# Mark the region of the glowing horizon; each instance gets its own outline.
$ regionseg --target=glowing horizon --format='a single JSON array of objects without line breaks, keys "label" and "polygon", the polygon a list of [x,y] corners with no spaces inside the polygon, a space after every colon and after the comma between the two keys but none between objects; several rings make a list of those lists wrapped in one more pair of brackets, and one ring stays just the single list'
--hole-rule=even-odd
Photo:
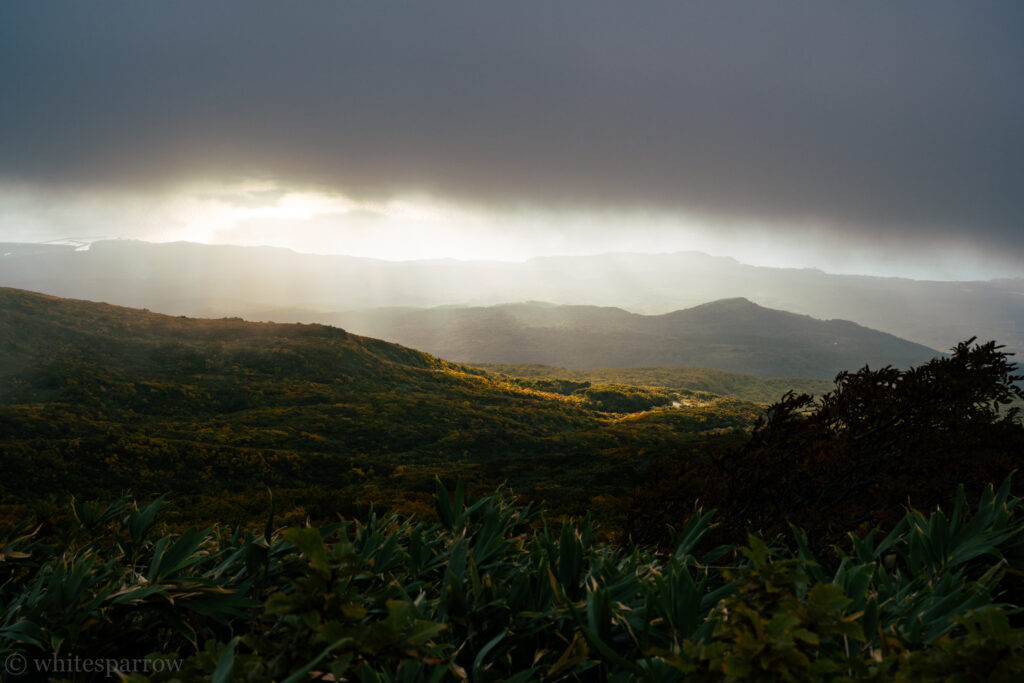
[{"label": "glowing horizon", "polygon": [[1019,275],[1011,263],[1002,264],[965,244],[917,245],[914,259],[896,242],[869,245],[850,238],[837,248],[831,232],[816,231],[814,226],[791,226],[784,232],[768,224],[715,220],[662,211],[548,210],[537,206],[500,210],[484,206],[462,206],[421,194],[378,199],[359,199],[321,188],[292,187],[276,181],[252,180],[190,183],[150,194],[83,189],[54,192],[32,187],[0,186],[0,218],[7,229],[4,241],[47,242],[66,240],[89,242],[101,239],[133,239],[157,243],[185,241],[194,243],[277,247],[310,254],[337,254],[394,261],[444,259],[519,262],[538,257],[694,251],[758,266],[820,269],[828,272],[930,279],[975,280]]}]

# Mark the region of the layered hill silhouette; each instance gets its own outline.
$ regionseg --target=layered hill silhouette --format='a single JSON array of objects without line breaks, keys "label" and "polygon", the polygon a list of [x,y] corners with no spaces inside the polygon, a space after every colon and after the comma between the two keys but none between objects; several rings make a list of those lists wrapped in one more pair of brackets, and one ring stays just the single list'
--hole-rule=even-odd
[{"label": "layered hill silhouette", "polygon": [[1024,352],[1024,278],[969,282],[922,281],[903,278],[831,274],[811,269],[756,267],[696,252],[534,258],[523,263],[443,260],[396,262],[355,257],[300,254],[282,248],[217,246],[183,243],[157,244],[120,240],[94,242],[86,251],[70,245],[0,244],[0,285],[148,309],[166,313],[205,317],[240,316],[250,320],[275,320],[281,322],[329,322],[324,316],[331,312],[389,306],[433,307],[441,305],[483,306],[530,300],[617,307],[637,313],[660,314],[720,299],[744,297],[768,307],[828,319],[848,319],[939,350],[972,336],[999,340],[1012,351]]},{"label": "layered hill silhouette", "polygon": [[462,362],[553,365],[571,369],[652,366],[687,366],[719,369],[768,377],[830,378],[840,371],[866,365],[908,367],[937,356],[936,350],[843,320],[823,320],[762,307],[744,298],[732,298],[662,315],[639,315],[616,308],[585,306],[560,306],[535,302],[482,307],[415,309],[380,309],[337,314],[329,318],[333,323],[358,332],[426,350],[433,354]]}]

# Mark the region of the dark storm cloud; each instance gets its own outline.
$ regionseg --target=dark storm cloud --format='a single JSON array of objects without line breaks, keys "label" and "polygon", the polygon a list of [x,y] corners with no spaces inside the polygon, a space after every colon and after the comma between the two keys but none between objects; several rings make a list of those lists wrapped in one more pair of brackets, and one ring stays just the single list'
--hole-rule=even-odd
[{"label": "dark storm cloud", "polygon": [[0,179],[38,183],[145,186],[192,177],[272,176],[290,182],[326,185],[348,193],[382,194],[412,189],[501,206],[523,202],[552,207],[644,206],[783,223],[801,221],[904,237],[968,235],[979,242],[1019,250],[1024,193],[1024,11],[1022,3],[706,3],[518,2],[514,3],[46,2],[25,0],[0,7]]}]

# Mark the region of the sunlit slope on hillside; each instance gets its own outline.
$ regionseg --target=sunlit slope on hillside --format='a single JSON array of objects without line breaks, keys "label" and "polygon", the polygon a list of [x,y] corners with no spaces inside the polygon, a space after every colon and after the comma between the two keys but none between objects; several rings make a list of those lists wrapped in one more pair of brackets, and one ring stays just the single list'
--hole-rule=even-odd
[{"label": "sunlit slope on hillside", "polygon": [[475,364],[481,369],[514,377],[563,380],[578,382],[627,384],[640,386],[663,387],[691,392],[703,392],[734,397],[742,400],[769,403],[776,401],[789,390],[820,396],[835,386],[832,381],[806,378],[768,378],[707,368],[663,366],[616,368],[601,368],[577,370],[562,367],[533,364],[495,364]]}]

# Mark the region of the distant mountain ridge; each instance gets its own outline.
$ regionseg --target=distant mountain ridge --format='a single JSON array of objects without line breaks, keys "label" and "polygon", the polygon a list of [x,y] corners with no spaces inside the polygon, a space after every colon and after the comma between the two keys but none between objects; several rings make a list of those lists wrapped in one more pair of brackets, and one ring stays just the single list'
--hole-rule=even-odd
[{"label": "distant mountain ridge", "polygon": [[315,322],[325,313],[379,307],[483,306],[529,300],[616,307],[639,313],[659,314],[727,298],[745,297],[767,307],[828,319],[845,319],[944,351],[970,336],[996,340],[1019,354],[1024,353],[1024,278],[974,282],[941,282],[825,273],[819,270],[758,267],[696,252],[664,254],[619,254],[537,258],[524,262],[434,260],[398,262],[343,256],[302,255],[283,248],[215,246],[187,243],[154,244],[124,240],[93,242],[86,251],[74,245],[0,244],[0,285],[154,310],[165,313],[207,317],[234,316],[290,322]]},{"label": "distant mountain ridge", "polygon": [[766,377],[830,378],[843,369],[857,369],[864,365],[909,367],[939,355],[936,350],[843,320],[824,320],[763,307],[743,298],[731,298],[661,315],[646,316],[611,307],[559,306],[535,302],[481,307],[417,309],[380,309],[324,315],[324,321],[360,334],[383,338],[458,362],[553,365],[571,369],[653,366],[685,366],[720,369]]}]

